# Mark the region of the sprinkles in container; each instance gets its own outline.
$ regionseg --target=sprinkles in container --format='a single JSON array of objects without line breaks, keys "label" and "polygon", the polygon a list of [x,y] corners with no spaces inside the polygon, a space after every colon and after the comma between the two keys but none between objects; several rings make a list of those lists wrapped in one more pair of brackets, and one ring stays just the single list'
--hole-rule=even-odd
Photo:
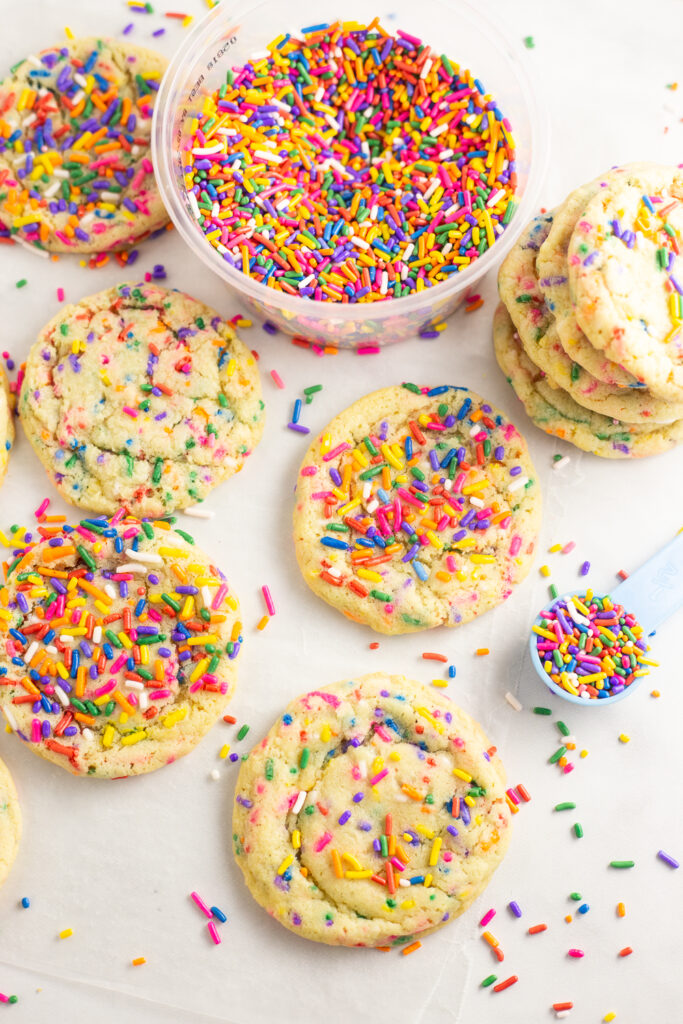
[{"label": "sprinkles in container", "polygon": [[522,64],[500,29],[466,4],[428,0],[418,8],[400,3],[387,12],[356,3],[345,6],[343,22],[335,4],[317,4],[318,23],[310,24],[310,6],[300,1],[287,6],[288,27],[280,22],[272,1],[215,8],[195,30],[172,62],[161,89],[153,129],[153,153],[159,188],[172,218],[190,248],[257,312],[288,333],[342,347],[384,344],[414,334],[452,312],[496,259],[505,255],[535,203],[547,155],[547,127]]}]

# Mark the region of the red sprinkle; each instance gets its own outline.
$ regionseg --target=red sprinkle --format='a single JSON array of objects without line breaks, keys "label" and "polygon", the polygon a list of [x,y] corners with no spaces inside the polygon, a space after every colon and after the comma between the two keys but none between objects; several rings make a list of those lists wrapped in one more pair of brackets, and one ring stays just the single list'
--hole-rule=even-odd
[{"label": "red sprinkle", "polygon": [[510,987],[515,984],[518,980],[518,975],[513,975],[505,980],[493,986],[493,991],[498,992],[502,991]]}]

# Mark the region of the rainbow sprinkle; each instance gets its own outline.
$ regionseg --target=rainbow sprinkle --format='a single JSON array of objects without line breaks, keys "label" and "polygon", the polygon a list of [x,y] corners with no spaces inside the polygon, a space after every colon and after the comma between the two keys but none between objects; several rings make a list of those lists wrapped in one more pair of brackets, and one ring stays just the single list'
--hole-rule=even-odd
[{"label": "rainbow sprinkle", "polygon": [[271,288],[325,302],[369,302],[410,295],[449,279],[489,249],[508,224],[515,210],[515,148],[509,123],[479,80],[416,38],[401,31],[391,36],[375,19],[367,26],[338,22],[302,29],[301,38],[283,34],[242,67],[232,67],[220,89],[205,98],[192,123],[185,153],[185,182],[188,200],[202,233],[227,264]]}]

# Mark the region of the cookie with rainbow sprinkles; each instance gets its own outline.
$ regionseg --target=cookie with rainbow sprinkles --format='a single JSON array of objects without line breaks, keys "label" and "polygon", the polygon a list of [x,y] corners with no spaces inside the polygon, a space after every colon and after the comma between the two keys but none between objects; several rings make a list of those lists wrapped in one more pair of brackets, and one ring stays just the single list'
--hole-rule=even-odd
[{"label": "cookie with rainbow sprinkles", "polygon": [[151,159],[150,140],[154,102],[167,62],[160,54],[131,44],[94,37],[73,39],[20,61],[0,84],[0,225],[17,241],[44,251],[87,253],[121,249],[163,226],[168,218],[156,186]]},{"label": "cookie with rainbow sprinkles", "polygon": [[58,490],[72,504],[111,515],[122,505],[138,516],[157,516],[201,502],[218,483],[239,472],[262,436],[265,414],[256,359],[217,312],[184,293],[144,284],[123,284],[62,308],[41,332],[28,357],[19,400],[20,417],[27,436]]},{"label": "cookie with rainbow sprinkles", "polygon": [[329,944],[351,946],[420,945],[416,939],[463,913],[483,891],[505,854],[510,838],[511,813],[506,799],[504,767],[479,724],[442,695],[411,679],[379,672],[321,688],[294,700],[240,767],[232,824],[235,855],[253,897],[282,925],[304,937]]},{"label": "cookie with rainbow sprinkles", "polygon": [[366,395],[335,418],[312,443],[299,470],[294,515],[295,550],[304,579],[315,593],[350,618],[383,633],[394,634],[465,623],[509,597],[531,568],[541,519],[541,492],[524,438],[506,416],[468,388],[448,385],[426,387],[407,382]]},{"label": "cookie with rainbow sprinkles", "polygon": [[40,519],[36,534],[25,534],[6,567],[4,584],[0,587],[0,709],[12,731],[35,753],[76,774],[110,778],[150,772],[189,752],[222,714],[236,687],[236,663],[242,640],[238,603],[225,577],[184,531],[172,529],[167,521],[139,521],[120,511],[111,518],[95,517],[73,525]]}]

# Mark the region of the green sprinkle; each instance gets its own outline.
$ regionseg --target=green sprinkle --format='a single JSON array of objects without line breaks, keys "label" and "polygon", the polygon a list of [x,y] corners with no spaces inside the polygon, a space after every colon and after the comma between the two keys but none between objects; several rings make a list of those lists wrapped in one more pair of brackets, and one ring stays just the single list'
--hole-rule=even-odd
[{"label": "green sprinkle", "polygon": [[388,844],[386,835],[383,834],[379,837],[380,839],[381,855],[386,858],[388,855]]},{"label": "green sprinkle", "polygon": [[563,802],[555,805],[555,811],[559,811],[572,810],[576,808],[576,804],[573,802]]},{"label": "green sprinkle", "polygon": [[175,532],[190,545],[195,545],[195,540],[191,535],[185,531],[178,528],[176,528]]},{"label": "green sprinkle", "polygon": [[549,592],[550,596],[553,600],[557,598],[558,595],[557,588],[554,584],[551,584],[549,588]]},{"label": "green sprinkle", "polygon": [[391,602],[392,598],[388,593],[373,589],[370,591],[370,595],[376,599],[381,601],[387,603]]},{"label": "green sprinkle", "polygon": [[152,477],[152,482],[157,485],[161,479],[163,467],[163,458],[158,457],[155,462]]},{"label": "green sprinkle", "polygon": [[78,545],[76,549],[81,559],[91,570],[95,571],[97,568],[97,564],[85,547],[82,545]]},{"label": "green sprinkle", "polygon": [[610,867],[618,869],[629,869],[634,867],[635,863],[633,860],[615,860],[610,862]]},{"label": "green sprinkle", "polygon": [[20,279],[20,280],[16,282],[16,287],[19,289],[24,287],[27,283],[27,279]]},{"label": "green sprinkle", "polygon": [[556,724],[561,734],[566,737],[566,736],[570,735],[570,731],[566,724],[562,721],[558,720]]},{"label": "green sprinkle", "polygon": [[523,40],[524,44],[527,49],[531,49],[535,48],[535,42],[533,36],[526,36]]},{"label": "green sprinkle", "polygon": [[299,763],[299,766],[301,770],[305,769],[308,763],[310,756],[310,751],[308,747],[304,747],[301,752]]},{"label": "green sprinkle", "polygon": [[115,633],[111,629],[105,630],[105,635],[113,645],[119,649],[123,648],[123,644]]},{"label": "green sprinkle", "polygon": [[539,715],[548,716],[552,714],[552,709],[540,706],[536,706],[532,709],[534,714]]},{"label": "green sprinkle", "polygon": [[304,389],[303,393],[307,396],[312,395],[319,392],[323,390],[323,385],[315,385]]},{"label": "green sprinkle", "polygon": [[576,892],[571,892],[570,897],[573,901],[577,902],[581,900],[582,899],[582,895],[580,893]]},{"label": "green sprinkle", "polygon": [[242,740],[246,736],[249,731],[249,726],[245,724],[241,726],[237,734],[237,740]]},{"label": "green sprinkle", "polygon": [[494,983],[497,979],[497,976],[494,974],[492,974],[487,977],[481,982],[481,987],[488,987]]},{"label": "green sprinkle", "polygon": [[265,777],[267,781],[272,781],[274,774],[274,764],[273,760],[269,758],[266,762],[265,771]]},{"label": "green sprinkle", "polygon": [[582,838],[584,834],[581,824],[577,822],[573,826],[575,834],[577,838]]},{"label": "green sprinkle", "polygon": [[153,529],[150,523],[143,520],[141,524],[145,534],[148,539],[153,539],[154,535]]},{"label": "green sprinkle", "polygon": [[[402,385],[403,388],[412,392],[416,394],[421,394],[421,389],[416,385],[405,381]],[[431,167],[428,173],[432,173]],[[418,165],[414,165],[417,167]]]},{"label": "green sprinkle", "polygon": [[561,746],[549,759],[549,763],[553,764],[557,762],[566,754],[567,750],[566,746]]},{"label": "green sprinkle", "polygon": [[175,611],[178,612],[180,611],[181,607],[180,603],[165,593],[162,593],[161,597],[164,602]]}]

